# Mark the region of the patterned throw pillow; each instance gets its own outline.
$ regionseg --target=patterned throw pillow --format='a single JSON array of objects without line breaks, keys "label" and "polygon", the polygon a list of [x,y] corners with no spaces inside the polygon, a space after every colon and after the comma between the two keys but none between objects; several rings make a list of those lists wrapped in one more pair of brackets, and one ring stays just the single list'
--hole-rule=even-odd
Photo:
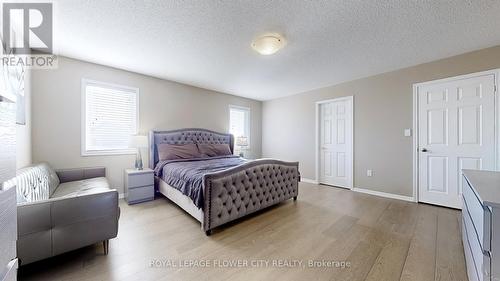
[{"label": "patterned throw pillow", "polygon": [[23,202],[32,202],[42,200],[47,200],[55,191],[60,182],[58,177],[54,170],[46,163],[42,163],[27,167],[18,171],[15,181],[17,192],[18,203]]}]

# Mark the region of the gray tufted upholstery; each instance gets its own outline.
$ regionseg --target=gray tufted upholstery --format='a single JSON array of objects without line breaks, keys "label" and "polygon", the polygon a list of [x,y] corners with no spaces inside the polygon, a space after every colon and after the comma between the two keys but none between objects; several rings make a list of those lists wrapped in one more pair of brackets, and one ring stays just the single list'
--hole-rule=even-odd
[{"label": "gray tufted upholstery", "polygon": [[298,163],[290,163],[276,160],[266,159],[261,159],[224,171],[205,176],[205,195],[204,230],[206,231],[238,218],[284,201],[297,196],[299,178]]},{"label": "gray tufted upholstery", "polygon": [[154,170],[158,159],[158,155],[157,148],[158,144],[166,143],[169,144],[186,144],[190,143],[209,144],[229,144],[232,153],[233,152],[234,142],[234,137],[230,134],[224,134],[204,129],[193,128],[189,129],[182,129],[170,131],[151,131],[149,135],[150,149],[150,157],[149,167]]}]

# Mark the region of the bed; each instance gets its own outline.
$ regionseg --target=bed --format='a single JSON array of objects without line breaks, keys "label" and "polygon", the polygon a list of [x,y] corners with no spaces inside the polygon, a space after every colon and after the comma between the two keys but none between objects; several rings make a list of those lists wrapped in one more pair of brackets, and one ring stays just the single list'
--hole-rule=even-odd
[{"label": "bed", "polygon": [[234,139],[232,135],[201,129],[183,129],[168,131],[151,131],[149,135],[150,146],[149,153],[149,167],[155,171],[155,189],[183,209],[201,223],[202,230],[208,235],[217,227],[263,209],[290,199],[297,200],[300,177],[297,162],[287,162],[271,159],[246,160],[233,155],[159,161],[158,149],[159,145],[166,144],[172,145],[203,144],[228,144],[232,153],[234,150]]}]

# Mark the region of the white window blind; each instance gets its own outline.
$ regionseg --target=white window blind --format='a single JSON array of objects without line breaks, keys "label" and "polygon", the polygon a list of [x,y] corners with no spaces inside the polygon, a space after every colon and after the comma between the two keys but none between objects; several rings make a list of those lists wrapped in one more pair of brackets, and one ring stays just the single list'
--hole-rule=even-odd
[{"label": "white window blind", "polygon": [[129,148],[129,144],[130,136],[137,133],[138,107],[138,89],[93,81],[83,80],[83,101],[84,103],[83,114],[84,125],[82,155],[89,155],[121,154],[134,153],[137,150]]},{"label": "white window blind", "polygon": [[247,137],[248,142],[250,142],[250,109],[245,107],[234,106],[230,106],[230,125],[229,123],[230,133],[236,138],[242,136]]}]

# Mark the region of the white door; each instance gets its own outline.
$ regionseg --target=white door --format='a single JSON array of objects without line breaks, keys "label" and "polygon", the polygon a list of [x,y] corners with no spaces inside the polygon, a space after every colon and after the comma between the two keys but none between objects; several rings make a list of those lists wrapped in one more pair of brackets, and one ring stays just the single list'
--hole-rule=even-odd
[{"label": "white door", "polygon": [[418,142],[419,170],[419,201],[461,209],[461,194],[462,190],[461,169],[477,169],[494,170],[495,166],[495,75],[487,75],[438,83],[425,84],[418,87],[418,122],[419,138]]},{"label": "white door", "polygon": [[353,122],[352,115],[352,97],[347,97],[319,103],[319,182],[325,184],[347,188],[352,188],[352,154],[353,156],[352,139]]}]

